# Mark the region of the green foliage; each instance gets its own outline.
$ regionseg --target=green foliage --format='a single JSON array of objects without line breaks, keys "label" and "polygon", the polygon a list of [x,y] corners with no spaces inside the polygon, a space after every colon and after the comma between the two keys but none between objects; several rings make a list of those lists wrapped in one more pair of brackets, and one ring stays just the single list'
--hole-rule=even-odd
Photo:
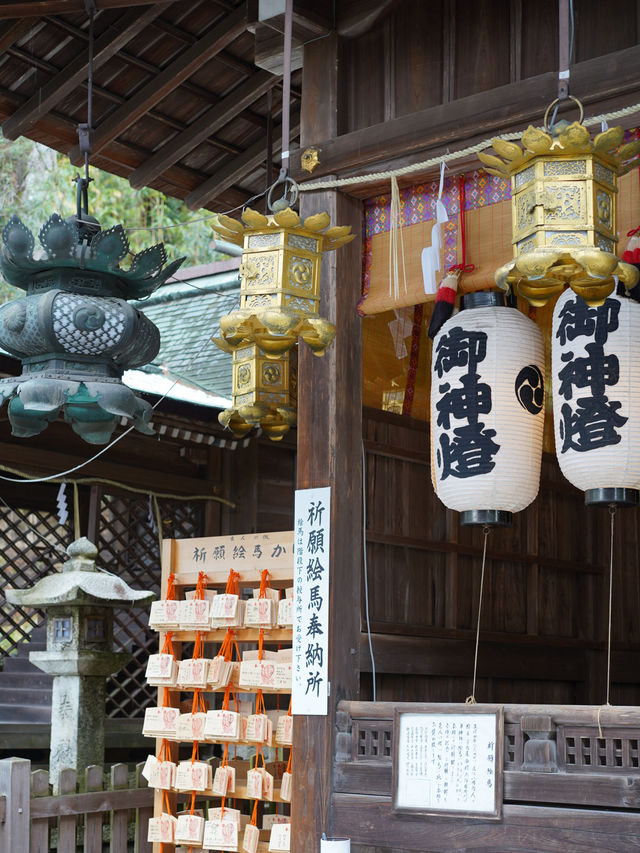
[{"label": "green foliage", "polygon": [[[210,247],[213,237],[210,221],[191,221],[212,215],[204,210],[196,212],[188,210],[182,202],[151,189],[133,190],[127,179],[90,167],[89,212],[99,220],[104,229],[119,223],[126,228],[143,229],[127,232],[132,251],[137,252],[157,242],[164,242],[169,260],[186,255],[185,266],[207,263],[221,256]],[[76,207],[76,193],[74,179],[78,171],[65,156],[25,138],[12,142],[0,139],[0,229],[13,213],[17,214],[36,236],[44,223],[54,211],[66,218],[74,214]],[[16,290],[0,280],[0,303],[12,298]]]}]

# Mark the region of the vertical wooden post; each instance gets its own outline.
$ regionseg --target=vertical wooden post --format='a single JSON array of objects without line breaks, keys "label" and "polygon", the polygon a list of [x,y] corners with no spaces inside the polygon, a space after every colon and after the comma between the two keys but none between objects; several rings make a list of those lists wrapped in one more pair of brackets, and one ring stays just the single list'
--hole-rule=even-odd
[{"label": "vertical wooden post", "polygon": [[[323,258],[320,314],[337,325],[337,337],[322,358],[315,357],[305,345],[300,343],[298,383],[298,432],[297,483],[299,488],[331,486],[331,569],[329,651],[330,710],[326,717],[297,717],[294,726],[294,797],[292,805],[292,850],[314,853],[319,850],[321,832],[331,833],[332,770],[335,734],[335,709],[341,698],[357,699],[359,689],[360,606],[362,565],[362,473],[361,330],[356,308],[361,289],[361,242],[360,238]],[[302,147],[337,133],[340,116],[338,76],[340,40],[335,35],[306,46],[303,72]],[[326,209],[334,225],[349,225],[360,236],[362,213],[361,203],[336,191],[302,195],[301,214],[305,216]]]},{"label": "vertical wooden post", "polygon": [[30,850],[29,837],[30,815],[30,761],[26,759],[14,758],[0,759],[0,794],[6,798],[6,812],[4,822],[0,822],[0,851],[26,851]]},{"label": "vertical wooden post", "polygon": [[[94,812],[85,814],[84,853],[91,853],[102,848],[103,814]],[[104,782],[103,773],[103,768],[98,765],[90,765],[85,770],[84,788],[88,792],[102,791]]]},{"label": "vertical wooden post", "polygon": [[[77,815],[61,815],[58,824],[58,853],[75,853],[76,849],[76,839]],[[77,790],[77,777],[76,770],[72,768],[67,768],[60,771],[57,782],[58,791],[60,795],[75,794]]]}]

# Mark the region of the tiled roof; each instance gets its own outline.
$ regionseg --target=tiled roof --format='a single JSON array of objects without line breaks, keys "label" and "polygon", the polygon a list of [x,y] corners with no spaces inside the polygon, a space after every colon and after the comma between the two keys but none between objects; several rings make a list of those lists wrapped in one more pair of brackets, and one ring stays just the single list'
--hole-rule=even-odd
[{"label": "tiled roof", "polygon": [[163,372],[171,379],[179,379],[218,396],[231,399],[231,356],[223,352],[209,339],[218,335],[220,317],[238,307],[240,289],[237,269],[240,259],[235,258],[228,261],[179,272],[180,281],[166,285],[146,300],[135,303],[159,328],[161,336],[161,349],[154,362],[142,368],[146,373]]}]

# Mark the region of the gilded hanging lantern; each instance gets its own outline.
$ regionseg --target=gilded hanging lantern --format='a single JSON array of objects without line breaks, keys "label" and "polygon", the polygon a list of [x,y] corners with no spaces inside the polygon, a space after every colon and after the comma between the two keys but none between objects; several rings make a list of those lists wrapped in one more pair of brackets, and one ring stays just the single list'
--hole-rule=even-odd
[{"label": "gilded hanging lantern", "polygon": [[330,226],[330,218],[326,212],[307,217],[304,221],[290,207],[267,216],[247,208],[242,214],[242,223],[225,215],[218,215],[213,228],[220,237],[243,247],[242,261],[240,266],[241,284],[240,308],[220,319],[221,338],[213,339],[217,345],[230,352],[255,344],[267,359],[277,359],[294,346],[300,336],[316,355],[322,355],[335,336],[335,326],[319,315],[319,300],[320,268],[322,253],[338,248],[354,239],[350,226]]},{"label": "gilded hanging lantern", "polygon": [[446,506],[461,513],[460,524],[473,525],[504,526],[511,523],[513,513],[522,510],[534,500],[538,492],[542,453],[544,418],[544,350],[541,332],[535,324],[515,308],[506,307],[504,294],[496,292],[477,292],[465,294],[461,311],[446,321],[437,334],[433,343],[431,389],[431,463],[432,481],[437,495]]},{"label": "gilded hanging lantern", "polygon": [[270,439],[277,441],[282,439],[289,429],[297,425],[297,349],[293,348],[277,360],[268,358],[253,344],[233,351],[233,407],[220,413],[219,422],[233,431],[237,437],[243,437],[254,427],[260,427]]},{"label": "gilded hanging lantern", "polygon": [[638,282],[638,269],[616,257],[617,232],[616,227],[617,178],[637,166],[640,141],[623,144],[624,133],[621,127],[610,128],[591,139],[590,132],[582,125],[583,107],[576,100],[580,107],[580,120],[569,124],[563,120],[548,128],[547,121],[550,107],[545,115],[544,130],[530,126],[521,136],[521,145],[494,138],[492,145],[498,156],[482,153],[478,155],[488,172],[512,180],[512,238],[514,259],[496,271],[495,280],[500,288],[508,292],[512,286],[534,306],[541,306],[559,294],[567,284],[590,305],[602,304],[615,287],[615,275],[629,290]]},{"label": "gilded hanging lantern", "polygon": [[584,491],[586,505],[611,504],[637,506],[640,502],[640,396],[637,392],[637,380],[640,364],[637,342],[640,337],[640,305],[628,297],[614,293],[598,306],[589,306],[568,289],[558,300],[554,310],[552,332],[552,381],[556,453],[562,473],[575,486]]},{"label": "gilded hanging lantern", "polygon": [[154,433],[149,425],[151,406],[122,383],[121,378],[125,369],[140,367],[153,359],[159,350],[160,336],[156,326],[126,300],[147,297],[179,267],[184,258],[168,264],[163,244],[157,244],[133,256],[128,270],[119,265],[130,252],[128,240],[121,224],[102,232],[98,222],[84,215],[65,219],[54,213],[38,233],[43,252],[36,258],[34,236],[18,217],[13,215],[3,230],[0,252],[0,269],[7,282],[26,291],[26,295],[0,306],[0,346],[22,361],[22,375],[0,380],[0,404],[9,401],[8,412],[14,436],[27,437],[38,434],[61,415],[86,442],[98,444],[107,442],[121,417],[128,420],[142,433]]}]

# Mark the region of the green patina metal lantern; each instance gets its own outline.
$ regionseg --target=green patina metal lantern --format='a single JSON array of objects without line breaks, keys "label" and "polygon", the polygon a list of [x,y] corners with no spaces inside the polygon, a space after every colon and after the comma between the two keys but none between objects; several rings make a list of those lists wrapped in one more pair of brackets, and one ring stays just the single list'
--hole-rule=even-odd
[{"label": "green patina metal lantern", "polygon": [[153,433],[149,423],[152,407],[121,382],[124,370],[145,365],[157,355],[161,341],[157,327],[126,300],[145,298],[175,272],[185,258],[168,263],[163,243],[134,254],[127,270],[119,265],[131,253],[125,232],[121,224],[103,231],[96,220],[85,215],[65,219],[54,213],[38,233],[43,252],[35,258],[35,237],[17,216],[12,216],[2,232],[0,268],[6,281],[26,291],[27,295],[0,306],[0,346],[23,362],[22,375],[0,380],[0,404],[9,401],[8,412],[14,436],[27,437],[38,434],[61,415],[83,439],[92,444],[107,443],[120,419],[127,419],[142,433]]}]

